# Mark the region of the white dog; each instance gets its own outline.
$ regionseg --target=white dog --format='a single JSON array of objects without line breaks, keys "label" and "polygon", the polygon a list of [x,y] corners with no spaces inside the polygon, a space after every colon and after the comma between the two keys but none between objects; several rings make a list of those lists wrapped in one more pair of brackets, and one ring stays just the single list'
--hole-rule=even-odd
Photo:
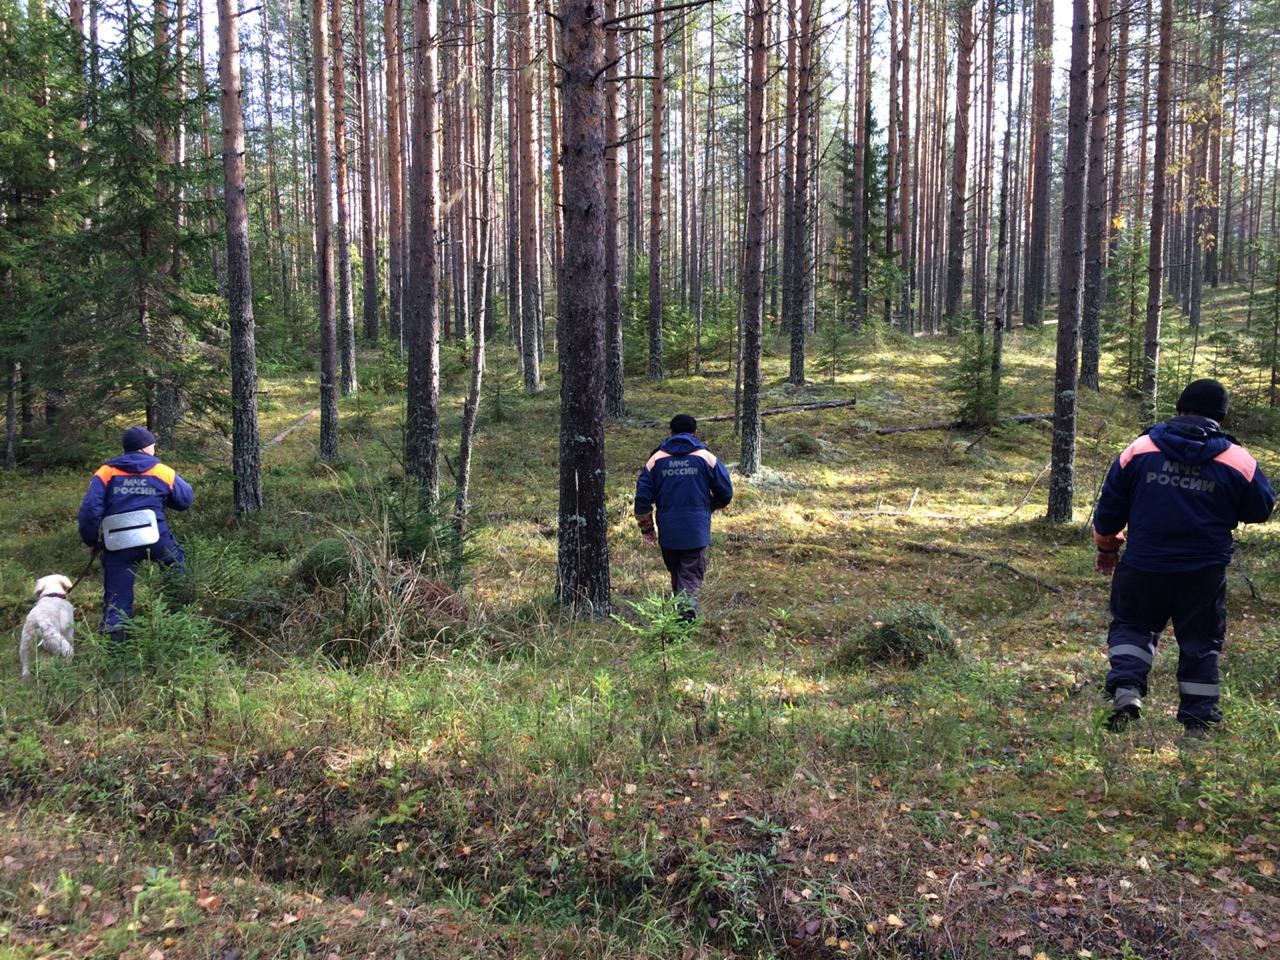
[{"label": "white dog", "polygon": [[36,603],[27,616],[22,632],[20,647],[21,676],[28,679],[37,646],[49,654],[69,658],[73,656],[74,607],[65,596],[74,584],[63,575],[49,575],[38,580],[35,585]]}]

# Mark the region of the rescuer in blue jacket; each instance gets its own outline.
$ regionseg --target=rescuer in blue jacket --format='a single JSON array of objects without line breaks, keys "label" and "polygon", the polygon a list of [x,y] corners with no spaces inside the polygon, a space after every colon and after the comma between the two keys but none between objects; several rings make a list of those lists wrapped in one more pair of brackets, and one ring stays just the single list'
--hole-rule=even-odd
[{"label": "rescuer in blue jacket", "polygon": [[104,583],[102,632],[120,637],[132,611],[138,563],[145,559],[167,566],[183,566],[184,554],[167,527],[165,508],[186,511],[193,503],[193,489],[176,471],[155,458],[155,437],[143,426],[129,427],[122,436],[123,454],[107,462],[94,473],[79,510],[79,535],[86,545],[100,549]]},{"label": "rescuer in blue jacket", "polygon": [[[733,498],[733,486],[727,470],[696,436],[697,422],[691,415],[680,414],[670,421],[671,435],[655,450],[638,476],[635,500],[635,516],[645,542],[660,545],[665,566],[670,573],[673,593],[685,601],[687,619],[694,619],[706,567],[706,550],[710,543],[712,512],[727,506]],[[654,512],[656,507],[657,532],[655,536]]]},{"label": "rescuer in blue jacket", "polygon": [[1093,518],[1098,572],[1113,576],[1111,595],[1112,620],[1108,639],[1110,667],[1105,686],[1114,703],[1109,727],[1120,730],[1139,715],[1159,635],[1171,619],[1178,644],[1179,719],[1191,735],[1203,734],[1221,719],[1218,663],[1226,632],[1226,568],[1233,554],[1233,529],[1240,523],[1261,523],[1270,517],[1277,494],[1252,456],[1220,427],[1228,409],[1228,392],[1218,381],[1203,379],[1189,384],[1178,399],[1175,418],[1155,426],[1127,447],[1109,469]]}]

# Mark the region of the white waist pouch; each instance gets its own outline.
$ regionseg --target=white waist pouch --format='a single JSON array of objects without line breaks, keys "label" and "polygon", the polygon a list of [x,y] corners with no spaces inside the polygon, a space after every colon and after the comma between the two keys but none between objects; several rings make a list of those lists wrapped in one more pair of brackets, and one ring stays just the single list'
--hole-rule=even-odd
[{"label": "white waist pouch", "polygon": [[155,511],[148,509],[144,509],[104,517],[101,526],[104,548],[108,551],[116,551],[155,544],[159,539],[158,521]]}]

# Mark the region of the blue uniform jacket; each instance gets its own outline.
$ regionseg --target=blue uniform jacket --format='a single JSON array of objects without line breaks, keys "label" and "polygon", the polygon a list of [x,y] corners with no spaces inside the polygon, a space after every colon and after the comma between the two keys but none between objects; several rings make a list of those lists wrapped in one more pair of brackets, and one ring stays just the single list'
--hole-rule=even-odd
[{"label": "blue uniform jacket", "polygon": [[710,544],[711,513],[728,505],[733,495],[732,483],[727,470],[699,439],[689,434],[676,434],[667,438],[653,454],[638,476],[635,501],[635,514],[645,517],[656,506],[659,543],[663,548],[678,550],[703,548]]},{"label": "blue uniform jacket", "polygon": [[1123,451],[1110,468],[1094,513],[1094,532],[1104,537],[1116,534],[1128,525],[1127,545],[1122,562],[1137,569],[1153,572],[1186,572],[1229,563],[1233,553],[1232,530],[1240,523],[1261,523],[1269,518],[1276,499],[1275,491],[1253,457],[1209,418],[1187,415],[1157,425]]},{"label": "blue uniform jacket", "polygon": [[98,543],[100,525],[104,517],[149,508],[156,513],[162,541],[170,537],[165,517],[166,506],[182,512],[193,504],[192,487],[170,467],[160,462],[156,457],[140,452],[133,452],[116,457],[98,469],[93,476],[79,509],[79,534],[84,543],[91,546]]}]

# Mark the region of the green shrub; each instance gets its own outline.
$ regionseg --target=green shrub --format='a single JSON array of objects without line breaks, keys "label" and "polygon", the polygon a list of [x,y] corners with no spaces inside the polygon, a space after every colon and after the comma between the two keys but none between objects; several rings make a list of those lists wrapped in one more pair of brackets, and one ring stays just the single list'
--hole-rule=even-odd
[{"label": "green shrub", "polygon": [[295,576],[302,582],[315,585],[334,586],[351,575],[351,561],[347,543],[339,538],[326,538],[317,541],[299,558],[295,570]]},{"label": "green shrub", "polygon": [[943,621],[940,612],[930,605],[910,602],[892,608],[858,633],[843,640],[831,662],[831,668],[838,671],[848,671],[859,665],[876,664],[913,668],[936,656],[954,658],[958,653],[953,632]]}]

